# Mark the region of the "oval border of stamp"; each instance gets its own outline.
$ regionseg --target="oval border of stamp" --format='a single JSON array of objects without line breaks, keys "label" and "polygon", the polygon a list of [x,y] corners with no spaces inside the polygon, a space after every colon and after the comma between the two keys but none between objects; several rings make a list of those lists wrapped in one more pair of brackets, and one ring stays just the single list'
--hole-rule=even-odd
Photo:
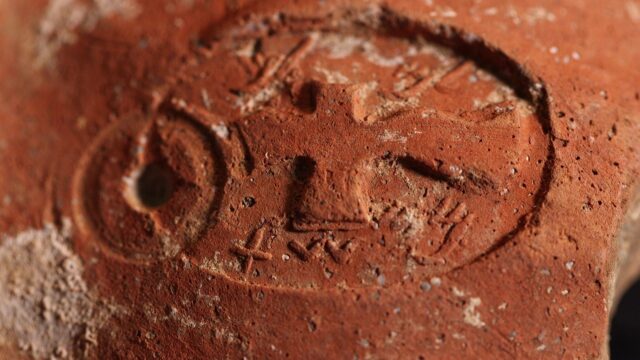
[{"label": "oval border of stamp", "polygon": [[[331,18],[342,24],[375,14],[376,27],[367,27],[367,31],[376,31],[382,33],[401,33],[402,37],[409,38],[420,35],[429,41],[451,50],[456,54],[477,64],[488,71],[513,89],[519,97],[526,101],[533,107],[536,120],[541,125],[543,143],[539,147],[545,153],[541,167],[539,183],[533,191],[533,204],[527,211],[514,217],[516,224],[514,228],[496,236],[495,240],[484,250],[466,260],[447,269],[432,275],[440,275],[449,273],[485,257],[507,243],[530,224],[535,222],[548,192],[555,165],[555,149],[552,139],[552,130],[549,112],[549,102],[546,88],[542,80],[527,72],[526,68],[501,50],[477,36],[457,27],[431,20],[427,21],[410,18],[387,7],[379,7],[377,11],[371,11],[371,7],[365,8],[341,8]],[[298,23],[290,17],[289,11],[283,12],[268,6],[273,4],[261,4],[266,6],[258,6],[258,15],[252,14],[252,22],[268,24],[286,19],[297,25],[296,30],[305,29],[305,22],[312,26],[322,26],[324,19],[312,17],[301,17]],[[234,32],[234,26],[238,26],[236,17],[215,30],[222,30],[222,36],[252,37],[251,33]],[[225,273],[216,272],[235,282],[253,286],[272,286],[235,277]],[[328,25],[327,30],[340,32],[340,27]],[[286,289],[297,288],[285,285],[273,285],[273,287]],[[244,29],[264,29],[259,26],[248,26]],[[349,14],[350,18],[340,20],[341,14]],[[230,31],[231,35],[225,35],[225,31]],[[313,21],[318,20],[319,25]]]}]

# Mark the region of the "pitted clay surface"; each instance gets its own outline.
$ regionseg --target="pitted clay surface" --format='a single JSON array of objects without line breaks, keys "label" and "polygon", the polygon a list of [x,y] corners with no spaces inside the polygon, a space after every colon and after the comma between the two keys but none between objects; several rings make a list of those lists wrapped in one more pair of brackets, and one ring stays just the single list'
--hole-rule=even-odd
[{"label": "pitted clay surface", "polygon": [[628,45],[640,35],[632,0],[595,2],[586,0],[505,1],[341,0],[303,1],[275,0],[27,0],[0,2],[0,262],[0,342],[0,358],[179,359],[185,358],[246,359],[539,359],[605,357],[615,288],[634,278],[638,271],[620,263],[624,253],[633,260],[634,202],[639,171],[640,97],[637,48]]}]

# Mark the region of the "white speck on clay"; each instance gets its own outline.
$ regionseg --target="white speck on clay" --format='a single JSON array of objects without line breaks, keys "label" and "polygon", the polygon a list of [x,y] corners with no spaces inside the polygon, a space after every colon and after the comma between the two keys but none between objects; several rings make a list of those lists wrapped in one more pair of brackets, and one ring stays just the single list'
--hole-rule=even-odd
[{"label": "white speck on clay", "polygon": [[236,48],[235,49],[235,54],[240,57],[249,59],[253,57],[255,55],[256,41],[254,40],[250,40],[245,42],[240,42],[238,43]]},{"label": "white speck on clay", "polygon": [[67,241],[70,231],[70,220],[64,219],[64,229],[59,230],[48,224],[43,230],[27,230],[12,237],[2,236],[0,248],[0,299],[0,344],[16,346],[35,358],[49,358],[65,352],[70,358],[87,357],[96,345],[98,330],[108,318],[111,312],[106,304],[100,302],[82,278],[83,265],[80,259],[71,249]]},{"label": "white speck on clay", "polygon": [[523,16],[524,20],[530,25],[534,25],[540,21],[555,22],[556,18],[555,14],[542,7],[532,7],[527,10]]},{"label": "white speck on clay", "polygon": [[328,83],[331,84],[346,84],[350,83],[350,79],[345,76],[345,75],[338,71],[334,71],[330,70],[320,67],[315,67],[314,70],[323,75]]},{"label": "white speck on clay", "polygon": [[213,274],[224,274],[224,263],[220,259],[220,252],[216,251],[214,254],[213,259],[206,258],[200,263],[199,268],[205,271],[209,272]]},{"label": "white speck on clay", "polygon": [[497,15],[498,11],[499,10],[495,7],[491,7],[484,10],[484,14],[488,16],[493,16]]},{"label": "white speck on clay", "polygon": [[321,37],[317,45],[320,48],[324,48],[330,50],[328,57],[331,59],[342,59],[351,55],[355,50],[357,48],[362,46],[365,40],[361,38],[353,36],[339,36],[335,34],[328,34],[328,35]]},{"label": "white speck on clay", "polygon": [[319,49],[329,49],[328,57],[331,59],[343,59],[351,55],[357,49],[361,50],[364,54],[368,61],[381,67],[393,67],[401,65],[405,62],[405,57],[400,55],[388,57],[381,54],[376,46],[367,39],[362,37],[340,35],[338,34],[329,34],[319,39],[317,45]]},{"label": "white speck on clay", "polygon": [[464,297],[465,295],[464,291],[461,290],[454,286],[452,289],[453,294],[458,297]]},{"label": "white speck on clay", "polygon": [[168,311],[164,313],[159,312],[155,307],[148,303],[143,306],[143,310],[145,315],[150,321],[155,322],[162,322],[172,320],[178,323],[180,327],[187,328],[198,328],[205,327],[211,325],[211,324],[204,321],[197,321],[192,318],[183,312],[179,311],[175,306],[169,306]]},{"label": "white speck on clay", "polygon": [[481,306],[481,299],[477,297],[470,297],[467,305],[463,311],[464,318],[464,322],[472,326],[479,328],[484,327],[485,323],[481,319],[480,313],[476,311],[476,307]]},{"label": "white speck on clay", "polygon": [[380,140],[384,142],[395,142],[406,143],[407,139],[407,137],[403,136],[396,132],[385,129],[383,134],[380,136]]},{"label": "white speck on clay", "polygon": [[428,109],[424,111],[423,111],[421,115],[422,118],[424,119],[428,119],[436,115],[437,113],[438,112],[434,109]]},{"label": "white speck on clay", "polygon": [[212,130],[219,138],[224,139],[228,139],[230,133],[228,127],[224,124],[221,123],[216,125],[211,125]]},{"label": "white speck on clay", "polygon": [[207,110],[211,110],[211,102],[210,97],[206,89],[202,89],[201,91],[201,95],[203,104]]},{"label": "white speck on clay", "polygon": [[79,33],[93,30],[99,21],[107,17],[118,15],[126,19],[132,19],[140,13],[139,5],[134,0],[95,0],[89,3],[78,0],[50,0],[38,26],[38,31],[35,43],[35,66],[40,67],[54,63],[57,52],[65,45],[74,43],[77,39]]},{"label": "white speck on clay", "polygon": [[276,81],[270,85],[263,88],[252,94],[244,94],[238,97],[235,105],[239,108],[242,114],[246,114],[251,113],[258,109],[261,106],[268,102],[276,96],[279,92],[282,84]]},{"label": "white speck on clay", "polygon": [[452,9],[451,8],[447,8],[440,11],[440,16],[447,18],[453,18],[457,17],[457,13]]},{"label": "white speck on clay", "polygon": [[136,185],[139,178],[142,172],[142,168],[137,168],[122,177],[122,180],[125,186],[126,191],[130,191],[134,194],[136,191]]},{"label": "white speck on clay", "polygon": [[365,55],[370,62],[381,67],[393,67],[401,65],[405,62],[405,58],[399,55],[391,57],[386,57],[379,53],[378,49],[374,45],[369,42],[365,42],[363,45]]},{"label": "white speck on clay", "polygon": [[557,18],[555,14],[542,7],[532,7],[525,10],[525,11],[519,10],[512,6],[508,6],[505,12],[506,17],[512,20],[514,25],[521,25],[523,22],[529,26],[533,26],[540,22],[544,21],[549,22],[555,22]]}]

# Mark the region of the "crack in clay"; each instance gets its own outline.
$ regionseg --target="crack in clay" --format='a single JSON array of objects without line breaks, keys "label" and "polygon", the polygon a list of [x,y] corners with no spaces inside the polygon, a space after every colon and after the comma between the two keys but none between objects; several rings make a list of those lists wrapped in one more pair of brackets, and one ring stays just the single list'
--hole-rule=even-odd
[{"label": "crack in clay", "polygon": [[26,230],[13,237],[3,236],[0,247],[0,291],[0,344],[15,346],[35,358],[72,358],[89,356],[97,344],[97,331],[110,315],[111,311],[109,306],[100,302],[82,278],[83,268],[81,260],[69,247],[67,240],[70,235],[70,221],[64,218],[64,228],[60,231],[50,224],[39,230]]}]

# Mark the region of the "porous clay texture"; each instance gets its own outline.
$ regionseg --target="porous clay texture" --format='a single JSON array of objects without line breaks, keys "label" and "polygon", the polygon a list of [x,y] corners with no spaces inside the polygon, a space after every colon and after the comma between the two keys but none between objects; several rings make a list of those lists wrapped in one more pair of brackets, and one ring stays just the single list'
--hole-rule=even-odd
[{"label": "porous clay texture", "polygon": [[14,55],[0,55],[3,126],[0,136],[0,231],[6,234],[0,241],[0,331],[0,354],[40,358],[456,358],[607,358],[607,327],[618,271],[624,287],[635,275],[633,244],[637,233],[638,136],[640,132],[640,73],[628,65],[640,59],[639,49],[619,45],[639,32],[640,4],[630,0],[594,5],[584,1],[308,1],[147,1],[55,1],[6,5],[0,46]]}]

